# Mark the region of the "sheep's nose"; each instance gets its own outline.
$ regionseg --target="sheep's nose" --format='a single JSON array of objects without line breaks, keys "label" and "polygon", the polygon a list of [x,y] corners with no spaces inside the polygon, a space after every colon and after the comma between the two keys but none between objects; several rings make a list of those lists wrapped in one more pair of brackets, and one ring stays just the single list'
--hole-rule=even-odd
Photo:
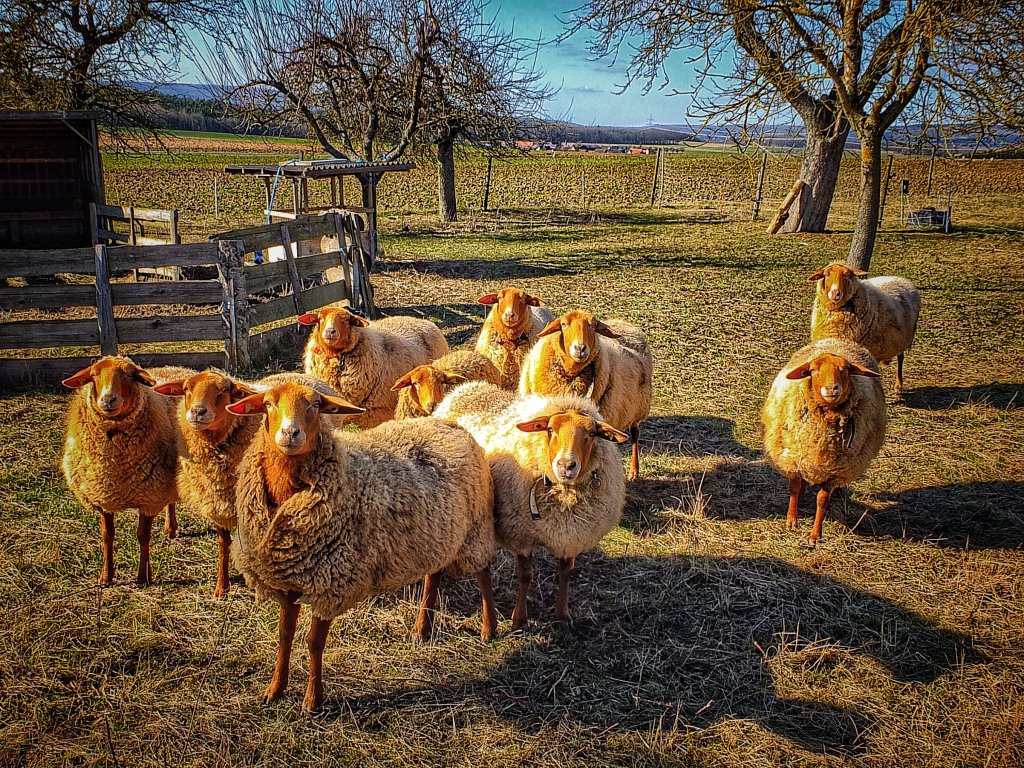
[{"label": "sheep's nose", "polygon": [[565,459],[559,458],[555,463],[555,474],[559,479],[569,481],[574,480],[579,473],[579,463],[573,458]]},{"label": "sheep's nose", "polygon": [[589,352],[589,346],[584,343],[574,342],[570,348],[570,353],[576,360],[582,360],[586,358]]},{"label": "sheep's nose", "polygon": [[826,386],[822,386],[820,389],[822,396],[828,399],[836,398],[842,393],[842,387],[837,384],[836,385]]},{"label": "sheep's nose", "polygon": [[118,406],[120,399],[116,394],[110,393],[103,393],[98,400],[100,406],[105,410],[113,410]]},{"label": "sheep's nose", "polygon": [[209,410],[204,406],[200,405],[192,408],[192,413],[194,417],[200,418],[206,416]]},{"label": "sheep's nose", "polygon": [[842,297],[842,292],[837,288],[833,288],[828,291],[828,296],[831,301],[837,301]]},{"label": "sheep's nose", "polygon": [[512,325],[516,323],[519,319],[517,313],[510,309],[506,309],[502,316],[503,322],[508,325]]}]

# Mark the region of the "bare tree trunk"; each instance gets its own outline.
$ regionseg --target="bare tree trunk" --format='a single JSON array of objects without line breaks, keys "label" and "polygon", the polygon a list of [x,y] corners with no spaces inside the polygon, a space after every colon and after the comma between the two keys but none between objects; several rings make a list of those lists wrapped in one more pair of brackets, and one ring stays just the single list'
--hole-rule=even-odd
[{"label": "bare tree trunk", "polygon": [[852,268],[868,270],[870,263],[877,232],[881,185],[881,132],[868,129],[861,138],[861,181],[858,211],[854,234],[847,262]]},{"label": "bare tree trunk", "polygon": [[844,149],[850,129],[849,125],[843,118],[840,130],[835,132],[835,117],[831,117],[827,126],[817,121],[805,120],[807,142],[799,176],[805,183],[798,204],[798,215],[790,216],[782,228],[781,232],[806,232],[819,233],[824,232],[837,183]]},{"label": "bare tree trunk", "polygon": [[438,185],[439,205],[439,217],[444,222],[453,222],[457,220],[457,205],[455,179],[454,140],[449,138],[437,142]]}]

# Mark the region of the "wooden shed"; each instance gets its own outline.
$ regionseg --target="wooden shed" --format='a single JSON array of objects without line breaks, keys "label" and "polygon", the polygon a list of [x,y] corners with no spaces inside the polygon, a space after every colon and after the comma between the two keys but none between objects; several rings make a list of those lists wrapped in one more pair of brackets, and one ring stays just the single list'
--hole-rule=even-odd
[{"label": "wooden shed", "polygon": [[96,120],[98,114],[89,112],[0,112],[0,249],[47,249],[91,246],[96,240],[90,204],[102,205],[105,201]]}]

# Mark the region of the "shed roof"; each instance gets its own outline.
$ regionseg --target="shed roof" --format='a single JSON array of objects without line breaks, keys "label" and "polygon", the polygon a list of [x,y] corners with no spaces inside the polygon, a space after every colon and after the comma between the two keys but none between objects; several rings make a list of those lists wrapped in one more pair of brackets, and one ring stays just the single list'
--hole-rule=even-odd
[{"label": "shed roof", "polygon": [[292,178],[326,178],[349,175],[381,174],[387,172],[404,172],[416,168],[415,163],[365,163],[330,159],[331,160],[303,160],[287,161],[278,165],[230,166],[224,168],[225,173],[262,177],[282,176]]}]

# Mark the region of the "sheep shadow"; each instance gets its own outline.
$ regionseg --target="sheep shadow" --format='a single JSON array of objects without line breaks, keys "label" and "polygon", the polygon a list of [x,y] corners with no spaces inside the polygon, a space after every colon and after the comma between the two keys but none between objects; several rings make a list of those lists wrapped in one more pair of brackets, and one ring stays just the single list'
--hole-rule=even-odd
[{"label": "sheep shadow", "polygon": [[1024,408],[1024,384],[995,382],[990,384],[980,384],[968,387],[922,387],[909,390],[903,393],[903,404],[911,408],[930,410],[946,410],[962,407],[968,404],[987,404],[1000,410],[1015,410]]},{"label": "sheep shadow", "polygon": [[870,511],[856,527],[855,532],[863,535],[926,542],[943,547],[965,549],[1016,549],[1024,546],[1024,481],[990,481],[919,488],[880,496],[880,502],[891,506]]},{"label": "sheep shadow", "polygon": [[[874,718],[852,706],[832,705],[778,692],[775,676],[784,673],[787,690],[832,687],[838,700],[844,687],[867,684],[864,676],[881,676],[901,682],[929,683],[958,666],[983,662],[985,658],[972,650],[970,637],[939,628],[893,603],[774,558],[726,558],[693,556],[608,558],[599,552],[579,557],[570,600],[575,620],[571,630],[552,623],[554,559],[537,557],[537,576],[530,603],[532,621],[523,644],[481,679],[450,684],[408,686],[395,690],[378,683],[374,692],[328,704],[339,717],[353,717],[362,725],[391,709],[396,720],[425,706],[466,714],[467,707],[488,709],[528,733],[539,733],[551,722],[567,722],[602,732],[649,733],[652,729],[705,728],[729,718],[749,719],[809,750],[841,755],[861,752],[869,741]],[[499,572],[498,595],[511,599],[513,575]],[[463,609],[460,599],[451,601],[453,611]],[[499,604],[507,617],[512,605]],[[871,657],[866,666],[858,658]]]}]

